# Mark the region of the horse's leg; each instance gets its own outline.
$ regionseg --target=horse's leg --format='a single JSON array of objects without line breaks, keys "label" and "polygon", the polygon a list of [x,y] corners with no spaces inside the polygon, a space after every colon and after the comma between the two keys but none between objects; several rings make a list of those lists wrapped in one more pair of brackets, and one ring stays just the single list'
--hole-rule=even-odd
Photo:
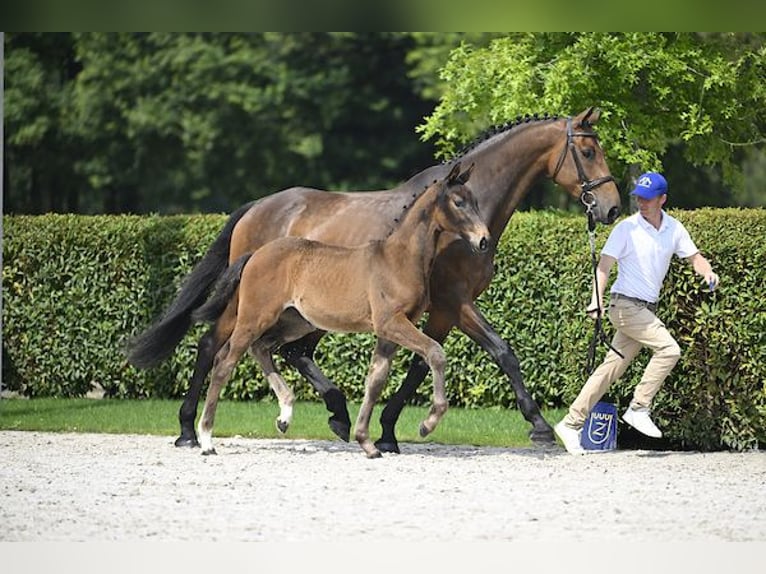
[{"label": "horse's leg", "polygon": [[250,339],[248,335],[235,332],[216,355],[212,375],[203,410],[198,423],[198,433],[203,455],[217,454],[212,442],[212,432],[219,396],[224,383],[228,380],[235,366],[250,345]]},{"label": "horse's leg", "polygon": [[252,346],[251,351],[262,368],[272,390],[277,397],[280,407],[280,413],[276,420],[276,426],[280,433],[286,433],[293,417],[294,393],[286,383],[275,366],[270,350],[257,343]]},{"label": "horse's leg", "polygon": [[[428,373],[429,367],[422,356],[414,353],[407,374],[401,385],[388,400],[380,416],[380,423],[382,428],[381,437],[375,444],[381,452],[400,453],[398,441],[395,435],[395,426],[406,403],[413,395]],[[432,310],[422,331],[436,342],[442,344],[454,324],[446,315]]]},{"label": "horse's leg", "polygon": [[328,419],[328,426],[338,437],[347,442],[349,441],[351,424],[345,396],[342,391],[325,376],[313,360],[313,354],[325,331],[315,331],[294,342],[286,344],[280,347],[279,352],[286,362],[298,370],[303,377],[307,379],[324,400],[327,410],[333,414]]},{"label": "horse's leg", "polygon": [[371,441],[369,435],[369,426],[374,406],[380,395],[389,373],[393,356],[399,346],[383,339],[378,338],[365,382],[365,388],[364,397],[359,410],[355,426],[355,437],[366,454],[368,458],[378,458],[382,456],[380,452]]},{"label": "horse's leg", "polygon": [[447,362],[445,353],[440,343],[419,330],[408,318],[400,313],[391,317],[385,324],[376,327],[376,334],[416,353],[422,357],[432,372],[433,386],[432,406],[427,417],[420,425],[420,436],[425,437],[433,431],[448,409],[448,402],[446,397],[445,378],[444,374]]},{"label": "horse's leg", "polygon": [[211,327],[199,341],[195,364],[189,387],[185,395],[184,400],[179,410],[180,435],[175,442],[175,447],[200,447],[194,427],[201,390],[206,378],[212,367],[214,358],[223,343],[217,339],[215,327]]},{"label": "horse's leg", "polygon": [[543,417],[537,404],[531,396],[524,384],[519,362],[513,350],[507,342],[503,340],[487,321],[473,303],[462,305],[457,327],[489,353],[509,379],[516,396],[518,407],[526,420],[533,425],[529,434],[531,441],[539,443],[554,443],[553,429]]}]

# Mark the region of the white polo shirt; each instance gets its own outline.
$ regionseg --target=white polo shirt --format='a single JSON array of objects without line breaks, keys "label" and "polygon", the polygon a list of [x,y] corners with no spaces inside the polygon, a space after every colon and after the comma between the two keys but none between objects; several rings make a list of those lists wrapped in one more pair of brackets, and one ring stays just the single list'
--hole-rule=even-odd
[{"label": "white polo shirt", "polygon": [[663,211],[660,229],[656,229],[637,212],[617,224],[609,236],[601,252],[616,259],[618,266],[617,277],[610,290],[611,293],[617,293],[651,302],[656,302],[673,255],[684,258],[694,255],[698,250],[683,224]]}]

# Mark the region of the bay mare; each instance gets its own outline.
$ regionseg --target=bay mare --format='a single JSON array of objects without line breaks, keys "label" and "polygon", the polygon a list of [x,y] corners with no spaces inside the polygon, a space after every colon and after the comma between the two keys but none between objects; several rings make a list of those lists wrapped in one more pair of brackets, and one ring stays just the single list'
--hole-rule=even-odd
[{"label": "bay mare", "polygon": [[[241,207],[233,213],[207,253],[187,276],[175,298],[160,319],[128,343],[128,362],[139,368],[150,368],[170,356],[192,325],[192,312],[204,304],[216,280],[232,262],[279,237],[296,236],[342,246],[354,246],[389,235],[405,203],[432,181],[446,177],[456,161],[476,165],[471,185],[492,237],[499,239],[514,211],[537,181],[549,177],[571,196],[580,200],[591,220],[611,225],[620,213],[620,196],[594,129],[601,111],[591,107],[573,117],[524,117],[484,135],[452,161],[427,168],[391,190],[357,192],[330,192],[304,187],[291,187]],[[480,256],[473,255],[464,243],[447,234],[440,238],[431,278],[431,302],[423,332],[441,344],[455,326],[488,352],[511,382],[520,412],[531,425],[530,438],[533,442],[553,443],[553,431],[526,388],[516,355],[473,303],[491,282],[496,245]],[[344,394],[317,368],[312,355],[324,332],[320,329],[286,345],[283,335],[298,318],[286,312],[278,324],[266,334],[289,365],[298,369],[323,398],[330,413],[329,426],[341,439],[349,440],[350,422]],[[222,341],[213,326],[199,341],[193,376],[178,414],[181,430],[176,446],[199,446],[194,426],[201,389]],[[400,452],[394,428],[405,403],[428,373],[428,364],[415,354],[401,387],[391,396],[381,415],[382,436],[375,444],[383,452]]]},{"label": "bay mare", "polygon": [[270,341],[260,339],[266,331],[275,325],[286,308],[294,308],[307,323],[284,335],[286,342],[297,339],[318,328],[324,331],[347,333],[375,333],[377,340],[365,385],[365,393],[355,426],[355,438],[370,459],[382,456],[369,437],[369,425],[373,408],[386,382],[395,351],[402,346],[420,355],[433,373],[433,403],[429,414],[420,427],[420,436],[427,436],[436,427],[448,408],[444,377],[446,357],[441,345],[418,330],[415,324],[428,307],[430,276],[439,239],[445,233],[451,234],[454,240],[462,238],[470,250],[479,253],[489,249],[490,234],[480,215],[477,202],[464,183],[470,178],[471,168],[461,173],[458,162],[445,179],[429,186],[403,214],[400,222],[386,239],[371,241],[359,247],[334,246],[299,237],[280,238],[241,258],[223,275],[213,297],[194,314],[194,319],[212,320],[219,340],[225,341],[215,358],[211,381],[197,431],[204,454],[213,454],[212,431],[219,393],[244,353],[251,348],[279,401],[280,407],[277,428],[284,433],[291,422],[294,396],[274,364]]}]

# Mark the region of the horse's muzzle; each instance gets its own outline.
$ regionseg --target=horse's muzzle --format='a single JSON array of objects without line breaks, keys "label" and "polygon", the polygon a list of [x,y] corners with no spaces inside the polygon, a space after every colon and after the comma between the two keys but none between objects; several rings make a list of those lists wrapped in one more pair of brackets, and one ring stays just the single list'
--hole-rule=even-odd
[{"label": "horse's muzzle", "polygon": [[470,246],[470,250],[474,253],[486,253],[491,248],[491,236],[488,229],[482,231],[478,230],[468,232],[461,234],[462,239]]},{"label": "horse's muzzle", "polygon": [[490,245],[489,236],[487,235],[482,235],[478,237],[476,236],[467,239],[472,252],[477,253],[486,253],[489,249]]}]

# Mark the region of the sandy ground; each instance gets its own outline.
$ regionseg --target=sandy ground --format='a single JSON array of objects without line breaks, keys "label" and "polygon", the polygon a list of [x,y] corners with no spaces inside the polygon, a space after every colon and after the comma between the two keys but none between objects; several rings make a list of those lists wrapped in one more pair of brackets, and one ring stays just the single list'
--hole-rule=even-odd
[{"label": "sandy ground", "polygon": [[66,542],[75,541],[328,541],[347,536],[356,541],[523,541],[558,540],[591,541],[766,541],[766,452],[732,453],[688,453],[621,450],[581,457],[570,456],[560,447],[513,449],[403,443],[403,453],[368,461],[354,442],[216,438],[217,456],[202,457],[198,449],[175,449],[172,437],[16,432],[0,431],[0,541]]}]

